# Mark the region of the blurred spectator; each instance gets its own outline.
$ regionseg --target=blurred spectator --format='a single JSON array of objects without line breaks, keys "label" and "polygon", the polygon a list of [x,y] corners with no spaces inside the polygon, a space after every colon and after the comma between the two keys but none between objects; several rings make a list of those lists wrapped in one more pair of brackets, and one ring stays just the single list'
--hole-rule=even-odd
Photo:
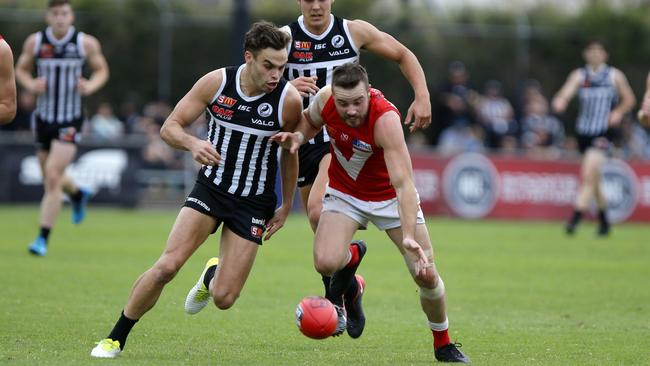
[{"label": "blurred spectator", "polygon": [[446,81],[439,90],[439,97],[435,107],[437,114],[435,121],[439,121],[435,126],[441,130],[430,129],[429,141],[433,144],[438,143],[438,133],[447,128],[456,124],[473,125],[475,122],[475,112],[474,107],[478,99],[478,94],[471,85],[469,79],[469,75],[463,63],[459,61],[455,61],[449,64],[448,73],[448,77]]},{"label": "blurred spectator", "polygon": [[176,157],[173,149],[160,139],[160,127],[153,118],[148,117],[144,117],[139,119],[139,124],[138,128],[141,128],[147,139],[147,143],[142,152],[143,164],[145,169],[159,169],[178,168],[181,166],[180,161]]},{"label": "blurred spectator", "polygon": [[132,101],[127,101],[122,103],[120,107],[120,114],[119,119],[124,122],[125,130],[126,134],[133,134],[137,124],[140,117],[138,113],[136,103]]},{"label": "blurred spectator", "polygon": [[157,101],[155,102],[151,102],[147,104],[144,108],[143,115],[153,118],[158,125],[161,126],[167,118],[171,112],[172,108],[167,102],[163,101]]},{"label": "blurred spectator", "polygon": [[89,128],[89,133],[95,138],[106,141],[115,140],[123,136],[124,132],[124,124],[113,114],[113,110],[110,104],[106,102],[102,102],[99,106],[95,115],[90,119]]},{"label": "blurred spectator", "polygon": [[22,89],[18,91],[16,116],[12,122],[8,124],[0,126],[0,130],[9,131],[31,131],[31,117],[36,103],[36,99],[35,95]]},{"label": "blurred spectator", "polygon": [[501,83],[495,80],[491,80],[486,83],[484,93],[480,98],[478,104],[478,118],[486,133],[486,144],[489,148],[494,149],[504,147],[502,144],[505,137],[509,137],[507,147],[512,148],[513,141],[516,147],[517,124],[514,118],[514,112],[511,104],[502,94],[501,87]]},{"label": "blurred spectator", "polygon": [[470,125],[467,121],[459,120],[455,123],[441,132],[438,147],[438,151],[443,154],[447,155],[465,152],[481,152],[484,150],[482,129],[475,125]]},{"label": "blurred spectator", "polygon": [[555,117],[549,114],[548,103],[544,97],[540,95],[542,97],[530,99],[524,109],[524,115],[521,124],[521,144],[522,148],[526,149],[528,154],[537,157],[543,157],[554,158],[558,157],[564,144],[565,136],[565,131],[561,122]]}]

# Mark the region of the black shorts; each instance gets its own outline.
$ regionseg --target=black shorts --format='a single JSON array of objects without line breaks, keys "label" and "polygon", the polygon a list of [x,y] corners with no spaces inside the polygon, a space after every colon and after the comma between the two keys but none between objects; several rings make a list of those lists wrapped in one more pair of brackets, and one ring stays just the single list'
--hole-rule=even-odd
[{"label": "black shorts", "polygon": [[54,123],[49,123],[42,121],[39,117],[35,116],[34,119],[34,125],[37,149],[49,151],[53,140],[68,143],[77,144],[79,140],[83,119],[78,119],[64,124]]},{"label": "black shorts", "polygon": [[609,151],[611,147],[610,136],[611,135],[607,132],[601,134],[592,136],[586,135],[582,135],[578,134],[577,137],[578,147],[581,154],[585,153],[588,148],[594,148],[605,151]]},{"label": "black shorts", "polygon": [[301,146],[299,152],[299,173],[297,185],[299,187],[303,187],[312,184],[315,180],[319,170],[319,165],[323,157],[330,152],[330,143],[328,142],[312,144],[307,143]]},{"label": "black shorts", "polygon": [[193,189],[186,199],[183,206],[191,208],[206,215],[211,216],[222,222],[237,235],[245,239],[261,245],[266,223],[273,217],[277,200],[274,194],[266,196],[244,197],[239,197],[223,191],[217,187],[198,181],[197,181]]}]

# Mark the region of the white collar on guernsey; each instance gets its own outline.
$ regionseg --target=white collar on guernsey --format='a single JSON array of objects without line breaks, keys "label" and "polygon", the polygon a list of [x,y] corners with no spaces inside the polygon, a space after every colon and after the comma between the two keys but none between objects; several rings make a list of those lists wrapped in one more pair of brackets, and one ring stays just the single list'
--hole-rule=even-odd
[{"label": "white collar on guernsey", "polygon": [[265,93],[263,93],[253,96],[247,96],[243,91],[241,88],[241,74],[244,69],[246,66],[245,62],[244,64],[240,65],[237,71],[235,78],[236,85],[236,89],[240,97],[244,100],[248,102],[251,102],[259,99],[265,95]]},{"label": "white collar on guernsey", "polygon": [[47,27],[45,32],[47,37],[52,44],[55,45],[62,45],[68,42],[72,37],[75,31],[75,27],[71,26],[66,34],[62,39],[58,39],[55,37],[51,27]]},{"label": "white collar on guernsey", "polygon": [[301,29],[309,36],[314,39],[319,40],[320,40],[326,37],[329,33],[333,27],[334,23],[334,15],[330,13],[330,19],[328,28],[321,34],[320,35],[316,35],[307,30],[307,29],[304,23],[304,17],[301,15],[298,19],[298,23]]}]

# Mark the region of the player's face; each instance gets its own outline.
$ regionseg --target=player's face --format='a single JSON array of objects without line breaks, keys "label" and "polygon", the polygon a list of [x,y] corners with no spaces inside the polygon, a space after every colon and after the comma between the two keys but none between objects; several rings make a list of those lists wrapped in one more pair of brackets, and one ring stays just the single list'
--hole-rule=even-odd
[{"label": "player's face", "polygon": [[594,43],[585,48],[583,55],[586,62],[590,65],[597,66],[607,61],[607,53],[603,46],[597,43]]},{"label": "player's face", "polygon": [[245,56],[247,64],[251,69],[251,76],[256,88],[264,93],[268,93],[274,90],[277,86],[283,74],[285,66],[288,60],[287,49],[276,50],[271,48],[267,48],[259,51],[256,56],[247,50]]},{"label": "player's face", "polygon": [[354,88],[348,89],[332,86],[332,93],[336,109],[338,114],[349,127],[357,127],[364,123],[366,118],[369,106],[369,95],[368,86],[361,82],[359,82]]},{"label": "player's face", "polygon": [[72,8],[68,3],[63,5],[55,6],[48,9],[46,16],[46,23],[52,28],[54,33],[59,35],[67,33],[67,32],[74,21],[74,14]]},{"label": "player's face", "polygon": [[321,28],[327,26],[330,18],[332,4],[335,0],[299,0],[304,22],[310,28]]}]

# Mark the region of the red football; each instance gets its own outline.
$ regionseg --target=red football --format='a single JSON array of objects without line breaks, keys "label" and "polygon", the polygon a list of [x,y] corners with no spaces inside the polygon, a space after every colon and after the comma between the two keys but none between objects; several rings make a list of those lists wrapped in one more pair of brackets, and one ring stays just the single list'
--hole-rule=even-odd
[{"label": "red football", "polygon": [[308,337],[315,339],[323,339],[332,335],[336,329],[338,320],[337,312],[333,304],[325,298],[318,296],[310,296],[304,298],[298,305],[296,309],[296,323],[301,332]]}]

